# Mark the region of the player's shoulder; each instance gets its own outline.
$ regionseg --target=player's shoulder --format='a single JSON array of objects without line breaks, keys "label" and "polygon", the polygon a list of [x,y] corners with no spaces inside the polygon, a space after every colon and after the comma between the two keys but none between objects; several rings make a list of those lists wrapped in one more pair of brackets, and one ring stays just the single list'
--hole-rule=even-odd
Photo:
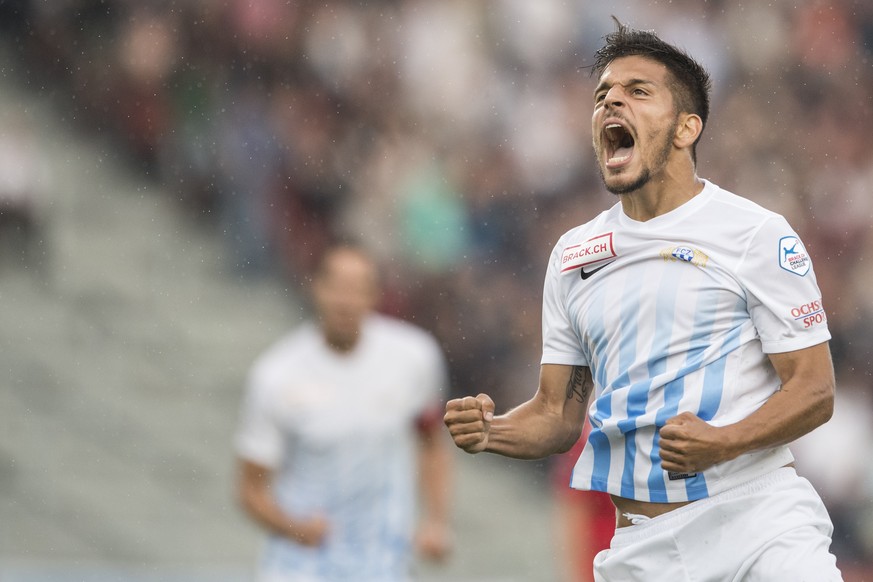
[{"label": "player's shoulder", "polygon": [[299,360],[310,357],[309,353],[319,345],[320,337],[317,325],[313,322],[305,322],[276,340],[263,351],[256,359],[252,367],[252,374],[259,377],[269,376],[281,371]]},{"label": "player's shoulder", "polygon": [[714,248],[720,246],[738,256],[747,252],[752,253],[765,252],[775,246],[775,241],[798,236],[787,220],[780,214],[765,207],[750,199],[733,193],[707,182],[707,187],[713,191],[706,211],[708,215],[696,225],[699,234],[704,235]]},{"label": "player's shoulder", "polygon": [[601,212],[586,222],[570,229],[563,234],[558,240],[555,249],[558,250],[586,241],[594,237],[600,236],[615,229],[618,221],[618,216],[621,211],[621,207],[620,203],[616,203],[615,205]]},{"label": "player's shoulder", "polygon": [[721,217],[723,223],[731,219],[753,224],[760,224],[775,219],[783,219],[781,215],[763,206],[751,199],[734,193],[711,182],[704,180],[706,190],[710,192],[709,210]]}]

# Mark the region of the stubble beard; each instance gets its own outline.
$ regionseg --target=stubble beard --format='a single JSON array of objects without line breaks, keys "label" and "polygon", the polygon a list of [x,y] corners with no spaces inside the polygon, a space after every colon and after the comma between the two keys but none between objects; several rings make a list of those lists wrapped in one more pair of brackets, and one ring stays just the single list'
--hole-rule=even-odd
[{"label": "stubble beard", "polygon": [[615,195],[619,195],[628,194],[636,191],[648,184],[651,179],[651,171],[647,168],[643,169],[635,181],[627,184],[611,185],[607,180],[601,167],[601,177],[608,191]]},{"label": "stubble beard", "polygon": [[[655,167],[660,171],[665,165],[672,149],[671,136],[675,129],[675,125],[669,129],[671,130],[664,133],[664,137],[661,144],[654,162],[651,166],[644,166],[635,180],[626,184],[620,184],[610,185],[604,173],[604,167],[602,163],[598,164],[602,180],[607,190],[613,194],[618,195],[630,194],[646,186],[652,180],[652,174],[651,167]],[[651,135],[648,137],[657,139],[657,135]]]}]

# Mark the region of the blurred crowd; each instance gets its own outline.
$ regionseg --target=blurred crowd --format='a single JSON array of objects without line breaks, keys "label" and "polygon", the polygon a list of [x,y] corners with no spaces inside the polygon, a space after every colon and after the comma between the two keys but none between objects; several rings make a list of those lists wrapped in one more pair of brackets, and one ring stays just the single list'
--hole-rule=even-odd
[{"label": "blurred crowd", "polygon": [[[0,28],[7,45],[22,65],[28,86],[54,99],[77,129],[110,139],[135,167],[157,182],[193,220],[225,234],[228,265],[241,276],[278,275],[295,287],[307,279],[318,251],[335,235],[361,241],[384,260],[388,289],[384,310],[412,319],[433,330],[446,347],[457,393],[491,392],[506,407],[528,398],[538,374],[540,298],[546,260],[559,235],[616,202],[602,188],[589,142],[593,81],[586,70],[604,35],[614,29],[610,14],[633,26],[653,30],[698,58],[714,76],[713,114],[699,149],[700,175],[787,216],[812,253],[832,332],[839,391],[835,420],[797,446],[798,463],[820,489],[838,524],[834,548],[844,562],[868,563],[873,555],[873,474],[871,385],[873,249],[873,3],[866,0],[735,2],[724,0],[630,0],[608,3],[591,0],[438,0],[293,0],[19,0],[0,3]],[[15,204],[5,179],[0,204]]]}]

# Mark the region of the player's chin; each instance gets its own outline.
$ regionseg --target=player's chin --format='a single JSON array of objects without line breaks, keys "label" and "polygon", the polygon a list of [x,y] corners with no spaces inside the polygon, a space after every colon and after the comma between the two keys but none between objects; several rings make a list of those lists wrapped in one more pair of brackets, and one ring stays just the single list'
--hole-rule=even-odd
[{"label": "player's chin", "polygon": [[608,191],[617,195],[634,193],[639,187],[639,180],[633,178],[633,177],[623,174],[606,177],[604,177],[604,183]]}]

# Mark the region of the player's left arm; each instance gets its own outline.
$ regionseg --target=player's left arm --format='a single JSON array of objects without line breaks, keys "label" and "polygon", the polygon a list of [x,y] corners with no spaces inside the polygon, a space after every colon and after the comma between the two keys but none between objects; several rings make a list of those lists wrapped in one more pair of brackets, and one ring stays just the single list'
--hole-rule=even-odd
[{"label": "player's left arm", "polygon": [[660,453],[663,470],[679,472],[698,472],[748,452],[786,444],[806,434],[829,420],[833,412],[835,384],[833,367],[828,342],[790,352],[768,355],[783,384],[758,410],[739,422],[721,427],[710,425],[690,412],[685,412],[670,419],[660,431]]},{"label": "player's left arm", "polygon": [[424,557],[433,560],[441,560],[446,558],[451,549],[452,539],[450,520],[450,506],[453,483],[453,450],[442,426],[442,408],[434,408],[432,412],[427,412],[420,417],[417,424],[418,434],[419,462],[418,481],[422,508],[421,517],[415,540],[418,552]]}]

